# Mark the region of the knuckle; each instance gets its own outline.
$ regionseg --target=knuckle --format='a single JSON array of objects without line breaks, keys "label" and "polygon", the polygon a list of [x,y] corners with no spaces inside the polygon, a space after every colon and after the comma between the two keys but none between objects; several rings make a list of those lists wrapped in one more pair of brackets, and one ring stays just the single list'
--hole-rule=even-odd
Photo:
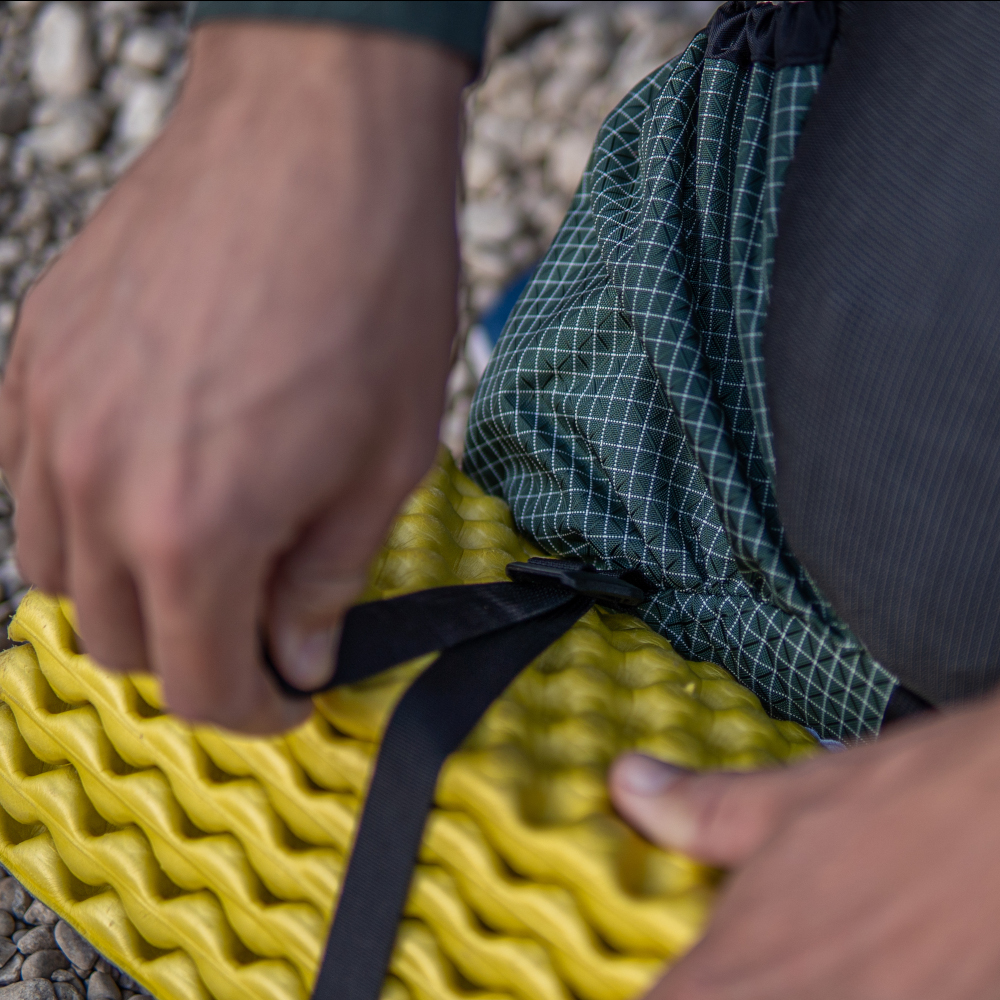
[{"label": "knuckle", "polygon": [[133,515],[129,520],[128,533],[133,551],[144,566],[159,573],[164,579],[186,585],[196,567],[216,552],[228,529],[232,532],[232,523],[215,510],[208,508],[187,491],[164,494],[160,492],[140,489],[134,496],[130,505]]},{"label": "knuckle", "polygon": [[199,548],[196,538],[196,533],[191,521],[176,510],[161,511],[147,510],[139,514],[130,533],[133,539],[133,547],[141,563],[169,579],[185,579],[190,571]]},{"label": "knuckle", "polygon": [[99,445],[90,435],[72,435],[72,437],[57,447],[53,461],[55,475],[63,493],[72,502],[86,501],[93,495],[102,478],[102,465]]}]

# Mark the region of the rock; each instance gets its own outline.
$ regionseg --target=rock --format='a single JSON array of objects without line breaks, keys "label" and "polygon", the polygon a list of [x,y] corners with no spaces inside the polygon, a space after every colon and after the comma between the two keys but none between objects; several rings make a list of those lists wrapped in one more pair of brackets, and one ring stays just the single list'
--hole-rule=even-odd
[{"label": "rock", "polygon": [[[0,934],[4,937],[10,937],[16,928],[15,920],[11,914],[4,910],[0,910]],[[3,253],[2,246],[5,241],[0,241],[0,260],[2,260]],[[13,303],[4,303],[2,305],[13,306]],[[4,265],[0,262],[0,270]],[[0,322],[0,327],[2,327],[2,322]]]},{"label": "rock", "polygon": [[106,63],[114,60],[118,53],[124,30],[124,24],[120,16],[106,16],[101,18],[98,28],[98,53],[101,60]]},{"label": "rock", "polygon": [[80,98],[51,105],[46,108],[46,123],[37,125],[25,134],[21,143],[42,162],[55,167],[61,167],[96,148],[106,133],[108,124],[108,113],[99,101],[88,97]]},{"label": "rock", "polygon": [[42,924],[51,926],[56,924],[60,918],[56,913],[39,900],[35,900],[29,907],[25,913],[24,918],[25,922],[29,924]]},{"label": "rock", "polygon": [[542,161],[548,154],[554,144],[557,132],[557,125],[552,122],[539,119],[529,122],[525,128],[523,141],[521,146],[519,159],[523,161]]},{"label": "rock", "polygon": [[475,143],[466,149],[463,159],[463,166],[465,181],[469,191],[484,191],[500,176],[501,168],[500,160],[495,150],[484,143]]},{"label": "rock", "polygon": [[60,969],[54,971],[51,976],[52,982],[67,982],[77,984],[81,992],[85,992],[85,987],[80,979],[72,969]]},{"label": "rock", "polygon": [[113,105],[120,105],[126,98],[136,84],[140,82],[149,80],[148,74],[130,67],[118,65],[113,65],[104,75],[101,88],[103,96]]},{"label": "rock", "polygon": [[513,59],[504,59],[494,64],[482,85],[480,93],[481,104],[487,105],[491,111],[505,117],[525,120],[531,117],[533,110],[533,96],[535,85],[530,68],[523,60]]},{"label": "rock", "polygon": [[17,952],[0,968],[0,986],[6,986],[20,980],[21,976],[20,970],[24,962],[24,956]]},{"label": "rock", "polygon": [[27,956],[45,950],[52,950],[58,947],[51,927],[41,924],[26,932],[16,943],[18,951]]},{"label": "rock", "polygon": [[565,216],[567,205],[564,196],[550,195],[536,200],[529,206],[531,219],[536,229],[540,232],[543,242],[548,242],[554,235]]},{"label": "rock", "polygon": [[109,974],[96,970],[88,979],[87,1000],[121,1000],[121,991]]},{"label": "rock", "polygon": [[17,86],[9,87],[0,87],[0,133],[11,135],[23,130],[29,123],[33,102],[33,98],[30,88],[22,84]]},{"label": "rock", "polygon": [[33,173],[35,166],[34,156],[31,150],[19,144],[15,148],[10,171],[12,179],[19,184],[27,182]]},{"label": "rock", "polygon": [[571,131],[559,136],[548,155],[546,165],[546,174],[553,186],[568,196],[572,196],[578,186],[587,163],[593,146],[593,137],[586,133]]},{"label": "rock", "polygon": [[48,979],[56,969],[67,969],[71,963],[59,949],[44,949],[27,956],[21,968],[21,979]]},{"label": "rock", "polygon": [[[24,255],[24,249],[21,241],[15,238],[0,239],[0,272],[6,271],[19,264]],[[0,933],[7,937],[14,931],[13,917],[5,911],[1,911],[9,920],[11,926],[7,929],[5,920],[0,916]]]},{"label": "rock", "polygon": [[484,248],[476,244],[470,244],[465,248],[464,259],[466,265],[477,281],[485,281],[499,285],[506,281],[510,276],[510,268],[507,260],[507,256],[503,251]]},{"label": "rock", "polygon": [[17,945],[7,936],[0,938],[0,966],[7,963],[15,953],[19,952]]},{"label": "rock", "polygon": [[462,217],[462,233],[464,238],[479,244],[498,244],[506,242],[514,236],[520,227],[519,218],[506,202],[496,199],[491,199],[466,205]]},{"label": "rock", "polygon": [[88,972],[98,960],[98,952],[74,928],[64,921],[60,920],[54,927],[54,937],[57,945],[76,969]]},{"label": "rock", "polygon": [[68,970],[57,970],[52,973],[51,979],[55,987],[56,994],[59,1000],[85,1000],[86,992],[86,986],[74,973]]},{"label": "rock", "polygon": [[[32,898],[24,888],[11,875],[0,880],[0,909],[4,909],[18,918],[23,918],[25,912],[32,902]],[[29,191],[20,211],[19,218],[25,210],[28,202],[35,198],[41,197],[45,199],[43,214],[48,208],[47,198],[41,189],[34,188]],[[32,218],[30,226],[37,218]]]},{"label": "rock", "polygon": [[106,166],[104,157],[97,153],[91,153],[83,156],[74,162],[71,174],[73,185],[78,188],[91,188],[104,182],[106,178]]},{"label": "rock", "polygon": [[149,80],[143,80],[135,83],[126,96],[117,115],[115,123],[115,136],[124,144],[132,146],[145,146],[157,135],[161,128],[173,98],[173,88],[168,83]]},{"label": "rock", "polygon": [[566,72],[556,72],[539,91],[536,99],[539,109],[545,116],[555,119],[566,118],[571,114],[582,93],[586,90],[591,81],[587,76]]},{"label": "rock", "polygon": [[44,979],[37,979],[30,981],[18,982],[0,989],[0,1000],[56,1000],[57,996],[54,984]]},{"label": "rock", "polygon": [[120,58],[124,64],[152,73],[159,73],[166,65],[170,50],[170,39],[166,33],[151,27],[139,27],[128,35],[121,47]]},{"label": "rock", "polygon": [[95,66],[90,47],[88,25],[83,11],[77,6],[64,0],[46,4],[36,21],[33,33],[30,72],[31,83],[39,93],[46,96],[75,97],[87,90],[95,76]]},{"label": "rock", "polygon": [[473,129],[474,142],[491,145],[507,157],[519,159],[526,126],[526,121],[508,118],[494,113],[485,113],[475,121]]}]

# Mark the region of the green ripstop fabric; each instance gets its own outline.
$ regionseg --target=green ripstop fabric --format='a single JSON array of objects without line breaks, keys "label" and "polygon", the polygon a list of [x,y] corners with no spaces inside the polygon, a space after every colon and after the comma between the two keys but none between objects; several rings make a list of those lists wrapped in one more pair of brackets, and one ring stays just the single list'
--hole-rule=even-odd
[{"label": "green ripstop fabric", "polygon": [[707,32],[701,32],[683,54],[634,87],[603,124],[583,180],[560,231],[513,312],[473,402],[463,468],[489,492],[506,499],[520,528],[550,553],[582,557],[602,569],[639,570],[652,587],[638,613],[688,657],[718,662],[757,695],[772,714],[812,727],[825,737],[840,739],[877,734],[897,678],[880,666],[826,602],[786,544],[775,501],[773,446],[765,403],[762,342],[783,178],[824,68],[820,65],[767,66],[706,57]]}]

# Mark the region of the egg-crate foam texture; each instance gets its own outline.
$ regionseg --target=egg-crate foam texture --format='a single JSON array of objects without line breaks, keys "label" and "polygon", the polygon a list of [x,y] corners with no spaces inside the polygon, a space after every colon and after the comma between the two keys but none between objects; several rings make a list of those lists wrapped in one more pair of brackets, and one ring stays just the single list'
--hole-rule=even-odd
[{"label": "egg-crate foam texture", "polygon": [[[406,686],[432,658],[423,657],[366,681],[318,696],[309,721],[279,738],[250,738],[182,722],[165,711],[155,677],[111,675],[77,652],[69,603],[30,591],[9,630],[19,644],[0,655],[0,859],[16,878],[161,1000],[307,1000],[318,966],[382,728]],[[611,810],[605,784],[607,766],[623,750],[638,750],[689,768],[749,769],[776,765],[816,752],[815,740],[796,724],[769,719],[755,697],[715,664],[687,662],[638,618],[596,607],[520,674],[441,771],[382,1000],[630,1000],[643,994],[664,968],[699,939],[719,874],[677,853],[657,849],[627,828]],[[436,466],[403,508],[373,566],[364,601],[430,587],[504,580],[506,563],[542,554],[517,534],[505,503],[485,494],[442,453]]]}]

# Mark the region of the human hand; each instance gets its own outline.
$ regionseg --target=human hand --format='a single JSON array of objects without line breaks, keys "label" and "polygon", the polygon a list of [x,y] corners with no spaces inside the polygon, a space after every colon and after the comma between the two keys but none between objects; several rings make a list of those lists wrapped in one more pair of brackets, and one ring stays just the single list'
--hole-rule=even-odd
[{"label": "human hand", "polygon": [[648,994],[652,1000],[976,1000],[1000,996],[1000,708],[992,703],[927,722],[908,724],[877,742],[787,769],[748,775],[690,775],[636,754],[619,758],[612,771],[611,792],[618,811],[650,840],[731,870],[704,939]]},{"label": "human hand", "polygon": [[366,570],[399,504],[433,461],[455,321],[457,258],[454,213],[460,95],[470,71],[461,59],[420,40],[336,28],[257,22],[204,24],[193,33],[190,73],[177,108],[160,138],[118,185],[80,235],[31,292],[22,309],[0,397],[0,461],[16,496],[17,561],[32,584],[73,597],[86,650],[116,670],[152,669],[161,677],[167,702],[180,716],[258,733],[284,728],[305,718],[310,705],[281,698],[258,661],[257,625],[265,623],[282,673],[298,687],[313,687],[329,677],[337,621],[364,585]]}]

